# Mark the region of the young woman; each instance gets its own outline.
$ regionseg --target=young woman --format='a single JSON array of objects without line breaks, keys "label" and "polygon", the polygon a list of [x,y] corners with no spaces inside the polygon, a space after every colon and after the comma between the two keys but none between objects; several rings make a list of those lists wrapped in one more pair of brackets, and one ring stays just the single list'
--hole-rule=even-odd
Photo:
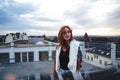
[{"label": "young woman", "polygon": [[82,76],[81,75],[80,71],[82,59],[81,53],[82,54],[80,49],[79,46],[79,42],[74,39],[72,33],[72,29],[67,25],[63,26],[62,26],[58,34],[58,40],[59,44],[56,49],[56,66],[55,64],[56,68],[56,71],[58,75],[59,80],[63,80],[61,79],[68,80],[83,80]]}]

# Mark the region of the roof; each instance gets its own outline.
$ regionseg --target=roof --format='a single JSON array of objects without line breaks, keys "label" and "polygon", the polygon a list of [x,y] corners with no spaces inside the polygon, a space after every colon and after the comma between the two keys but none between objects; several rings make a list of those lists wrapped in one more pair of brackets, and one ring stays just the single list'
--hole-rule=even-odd
[{"label": "roof", "polygon": [[105,49],[101,48],[103,49],[99,48],[94,48],[96,47],[89,49],[85,52],[90,52],[90,53],[98,55],[109,58],[111,57],[111,54],[110,49]]}]

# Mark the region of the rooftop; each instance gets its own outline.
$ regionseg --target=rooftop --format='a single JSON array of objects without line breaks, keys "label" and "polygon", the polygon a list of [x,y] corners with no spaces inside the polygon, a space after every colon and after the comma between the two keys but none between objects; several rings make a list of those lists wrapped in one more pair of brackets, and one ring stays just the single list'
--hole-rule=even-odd
[{"label": "rooftop", "polygon": [[[50,78],[52,75],[53,77],[52,69],[53,71],[53,61],[41,61],[39,62],[26,62],[22,63],[6,64],[0,64],[0,79],[4,77],[3,76],[9,73],[11,73],[15,74],[21,78],[25,78],[25,79],[20,79],[21,80],[29,80],[27,79],[26,79],[27,77],[31,78],[31,74],[32,76],[32,78],[33,78],[33,74],[35,77],[36,73],[39,78],[41,75],[42,79],[40,80],[54,80],[52,79],[47,79]],[[113,76],[113,71],[109,70],[105,70],[92,65],[84,62],[81,64],[83,65],[81,69],[82,76],[83,75],[86,79],[87,80],[98,80],[102,79],[100,80],[105,80],[112,76],[113,78],[114,76],[114,79],[115,80],[118,80],[116,79],[115,79],[116,78],[114,74]],[[30,79],[31,80],[37,80],[39,79]],[[113,79],[109,78],[111,79],[108,80],[113,80]],[[102,74],[102,78],[101,76]]]},{"label": "rooftop", "polygon": [[111,53],[110,49],[107,49],[103,48],[105,49],[97,48],[93,47],[95,48],[91,48],[85,52],[90,52],[90,53],[99,55],[105,57],[110,58],[111,57]]}]

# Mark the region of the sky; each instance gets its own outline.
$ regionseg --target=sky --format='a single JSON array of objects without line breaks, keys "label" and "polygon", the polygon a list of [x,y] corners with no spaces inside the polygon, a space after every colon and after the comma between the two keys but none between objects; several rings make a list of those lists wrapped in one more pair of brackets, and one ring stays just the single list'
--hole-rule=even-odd
[{"label": "sky", "polygon": [[120,0],[0,0],[0,35],[4,35],[10,33],[14,33],[19,32],[21,33],[26,32],[28,36],[29,35],[53,35],[57,35],[62,25],[68,25],[72,28],[73,32],[73,35],[84,35],[86,31],[88,35],[108,36],[120,35]]}]

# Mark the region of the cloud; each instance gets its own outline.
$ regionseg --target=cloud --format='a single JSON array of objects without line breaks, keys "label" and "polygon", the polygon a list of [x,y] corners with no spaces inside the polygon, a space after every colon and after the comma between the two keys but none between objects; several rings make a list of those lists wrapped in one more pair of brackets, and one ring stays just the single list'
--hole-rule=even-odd
[{"label": "cloud", "polygon": [[80,25],[84,25],[88,24],[90,20],[89,19],[87,16],[88,11],[89,7],[90,6],[81,6],[76,9],[78,10],[72,11],[66,11],[65,13],[66,19],[68,16],[68,18],[73,19],[77,22],[76,23]]},{"label": "cloud", "polygon": [[45,17],[34,17],[31,19],[35,20],[40,21],[53,22],[57,22],[61,21],[56,19]]},{"label": "cloud", "polygon": [[[47,25],[51,23],[52,24],[56,23],[54,22],[59,22],[60,20],[55,19],[43,16],[41,16],[40,12],[39,15],[35,15],[35,13],[33,12],[37,11],[35,7],[32,3],[19,3],[12,0],[3,0],[5,1],[0,1],[0,2],[2,5],[0,7],[0,26],[1,30],[12,30],[12,31],[16,30],[14,31],[18,30],[22,31],[23,30],[31,30],[31,29],[35,30],[39,29],[42,30],[47,30],[45,29],[51,30],[56,29],[51,25]],[[27,14],[34,15],[31,17],[26,17]]]},{"label": "cloud", "polygon": [[109,22],[108,26],[111,26],[115,28],[120,28],[120,7],[118,7],[118,8],[113,11],[114,12],[109,13],[107,21],[108,24]]},{"label": "cloud", "polygon": [[27,21],[23,18],[20,17],[20,15],[25,15],[23,14],[32,13],[30,12],[35,11],[34,7],[35,9],[34,5],[33,5],[30,3],[18,3],[12,0],[1,0],[0,3],[1,4],[0,9],[0,29],[3,30],[7,30],[5,31],[9,30],[10,31],[11,30],[12,31],[16,30],[14,31],[18,30],[23,31],[21,30],[26,30],[30,28],[30,26]]},{"label": "cloud", "polygon": [[34,6],[31,5],[33,4],[28,3],[24,4],[26,3],[17,3],[12,0],[2,0],[4,1],[0,1],[1,6],[0,7],[0,24],[4,24],[8,23],[6,24],[11,23],[17,21],[19,21],[20,17],[19,16],[20,14],[24,14],[29,13],[34,10]]},{"label": "cloud", "polygon": [[75,20],[76,24],[80,25],[84,27],[84,29],[93,29],[99,27],[97,28],[102,27],[108,27],[106,26],[110,27],[111,26],[112,28],[115,27],[110,25],[114,25],[118,27],[119,27],[120,19],[120,13],[119,15],[120,11],[119,6],[120,5],[117,0],[113,1],[105,0],[107,1],[99,0],[86,0],[86,2],[78,5],[81,5],[75,8],[77,9],[66,11],[64,15],[66,16],[64,17]]},{"label": "cloud", "polygon": [[35,0],[0,0],[0,28],[1,32],[6,32],[4,31],[13,32],[24,31],[28,32],[32,34],[39,33],[44,33],[44,32],[48,34],[52,33],[53,34],[59,29],[61,25],[67,24],[71,26],[76,32],[74,33],[82,32],[82,34],[85,32],[90,32],[92,35],[92,31],[93,31],[98,30],[98,31],[96,31],[96,34],[100,34],[99,33],[99,28],[102,32],[102,30],[106,31],[106,35],[110,31],[111,34],[112,30],[119,32],[119,30],[115,30],[120,26],[119,22],[120,24],[120,1],[118,0],[111,0],[113,1],[107,0],[80,0],[72,1],[74,0],[69,0],[69,2],[66,0],[62,0],[58,1],[54,0],[48,1],[50,0],[43,0],[39,1]]},{"label": "cloud", "polygon": [[98,1],[96,0],[90,0],[92,1],[88,0],[85,0],[85,2],[77,5],[75,9],[73,10],[66,11],[64,15],[66,18],[73,20],[76,25],[74,26],[79,26],[75,28],[77,29],[81,30],[79,29],[85,30],[80,32],[86,32],[86,30],[95,28],[97,26],[94,26],[95,22],[93,19],[94,18],[91,18],[89,14],[92,13],[90,11],[93,6],[93,2],[94,4]]}]

